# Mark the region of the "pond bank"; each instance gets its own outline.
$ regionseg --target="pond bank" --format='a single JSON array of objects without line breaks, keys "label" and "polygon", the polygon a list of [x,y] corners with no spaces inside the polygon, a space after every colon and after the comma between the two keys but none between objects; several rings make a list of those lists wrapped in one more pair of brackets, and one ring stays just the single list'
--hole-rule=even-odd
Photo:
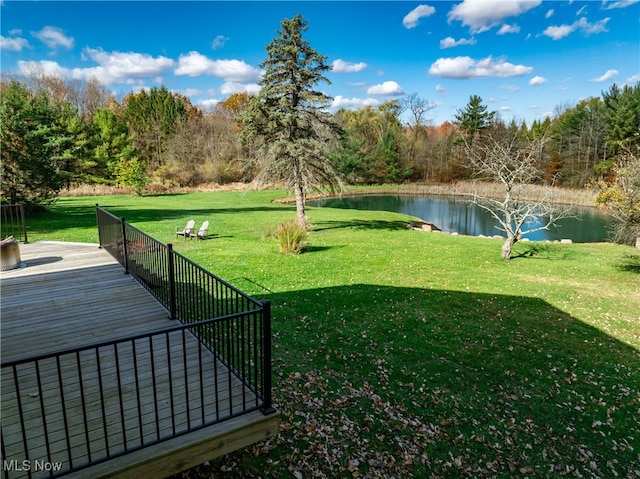
[{"label": "pond bank", "polygon": [[[387,194],[392,195],[441,195],[470,197],[475,196],[491,198],[500,198],[504,196],[504,186],[498,183],[474,182],[469,181],[449,184],[412,184],[369,186],[354,186],[348,187],[340,194],[325,194],[315,193],[307,196],[307,200],[321,199],[329,197],[370,195],[374,194],[379,195]],[[526,185],[523,198],[530,201],[538,201],[545,198],[552,203],[575,206],[588,207],[595,207],[596,191],[588,189],[575,189],[551,187],[546,187],[539,185]],[[286,203],[295,202],[293,196],[275,200],[279,203]]]},{"label": "pond bank", "polygon": [[[482,236],[493,237],[504,232],[504,228],[497,218],[486,209],[471,201],[468,197],[452,195],[383,194],[377,193],[350,195],[308,201],[308,207],[319,207],[342,208],[358,210],[388,211],[405,214],[427,223],[431,231],[441,230],[453,234],[457,233],[467,236]],[[533,241],[570,239],[575,243],[608,241],[611,224],[611,218],[590,207],[561,205],[559,209],[569,209],[566,217],[556,219],[553,225],[546,228],[545,224],[550,220],[547,216],[531,216],[523,230],[523,235]]]}]

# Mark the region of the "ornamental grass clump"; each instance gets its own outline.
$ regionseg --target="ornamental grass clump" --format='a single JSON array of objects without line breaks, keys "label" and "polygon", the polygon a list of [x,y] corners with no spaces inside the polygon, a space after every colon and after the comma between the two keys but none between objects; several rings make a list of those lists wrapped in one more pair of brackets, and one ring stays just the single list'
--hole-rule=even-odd
[{"label": "ornamental grass clump", "polygon": [[308,232],[295,221],[291,221],[285,222],[279,225],[276,231],[276,237],[280,243],[280,251],[291,254],[300,254],[307,244],[306,240],[308,236]]}]

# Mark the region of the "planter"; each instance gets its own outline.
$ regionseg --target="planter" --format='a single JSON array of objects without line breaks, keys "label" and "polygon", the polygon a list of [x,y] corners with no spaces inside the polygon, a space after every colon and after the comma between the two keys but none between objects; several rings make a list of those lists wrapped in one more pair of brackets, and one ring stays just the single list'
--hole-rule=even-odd
[{"label": "planter", "polygon": [[18,242],[11,236],[10,236],[0,242],[0,270],[5,271],[17,268],[21,265],[21,260],[19,246]]}]

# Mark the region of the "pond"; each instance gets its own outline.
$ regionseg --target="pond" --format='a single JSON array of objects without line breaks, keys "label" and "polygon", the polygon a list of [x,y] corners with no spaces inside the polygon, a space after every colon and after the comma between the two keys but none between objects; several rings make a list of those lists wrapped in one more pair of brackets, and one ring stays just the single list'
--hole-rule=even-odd
[{"label": "pond", "polygon": [[[376,195],[357,196],[307,201],[309,206],[398,212],[416,217],[433,224],[445,232],[476,236],[506,235],[497,228],[499,224],[487,211],[466,199],[455,196]],[[592,208],[574,207],[575,217],[562,219],[549,230],[542,230],[524,236],[532,241],[537,241],[570,239],[574,242],[597,242],[608,241],[609,229],[612,224],[611,218]]]}]

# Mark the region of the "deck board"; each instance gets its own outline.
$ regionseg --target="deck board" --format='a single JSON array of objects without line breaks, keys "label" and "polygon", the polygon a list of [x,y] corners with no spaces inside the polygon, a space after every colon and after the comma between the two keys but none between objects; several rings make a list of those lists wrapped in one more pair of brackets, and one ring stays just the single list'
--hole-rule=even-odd
[{"label": "deck board", "polygon": [[[174,331],[156,335],[151,339],[131,341],[59,356],[60,365],[53,358],[16,367],[17,376],[4,370],[1,378],[3,438],[7,460],[42,459],[75,466],[104,456],[108,450],[112,455],[140,445],[142,440],[158,440],[209,421],[242,412],[241,406],[256,407],[256,396],[189,332]],[[0,277],[1,351],[3,363],[143,334],[162,331],[180,323],[170,320],[167,311],[106,252],[95,245],[48,242],[20,245],[21,259],[26,267],[3,272]],[[150,470],[154,461],[154,450],[162,451],[158,460],[178,454],[163,443],[113,460],[117,466],[92,466],[76,474],[87,477],[113,474],[113,467],[131,470]],[[243,422],[241,428],[249,428],[245,439],[231,428],[228,432],[240,443],[277,432],[277,415],[267,419],[260,413],[257,429]],[[239,427],[235,420],[217,424],[210,434],[218,440],[225,435],[225,427]],[[21,424],[27,428],[27,438],[35,456],[24,458]],[[179,450],[185,450],[193,433],[189,433],[175,444]],[[180,459],[172,472],[165,464],[161,474],[177,473],[185,463]],[[8,470],[8,478],[28,477],[27,471]],[[206,439],[200,435],[196,440],[200,455]],[[142,454],[144,467],[132,463]],[[49,451],[45,446],[45,433],[49,440]],[[71,434],[65,435],[65,423]],[[47,477],[44,472],[33,477]]]}]

